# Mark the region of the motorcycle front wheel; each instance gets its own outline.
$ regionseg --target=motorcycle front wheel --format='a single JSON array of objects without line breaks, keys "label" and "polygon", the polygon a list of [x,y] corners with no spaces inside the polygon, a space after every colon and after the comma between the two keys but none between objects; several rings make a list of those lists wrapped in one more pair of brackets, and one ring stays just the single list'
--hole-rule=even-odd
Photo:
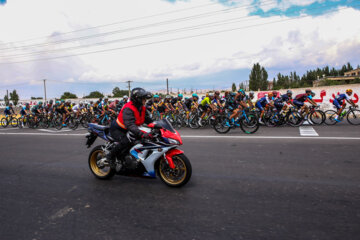
[{"label": "motorcycle front wheel", "polygon": [[102,150],[102,146],[99,145],[92,149],[92,150],[89,155],[88,164],[89,162],[89,168],[96,178],[103,179],[109,179],[113,177],[115,175],[116,171],[108,166],[101,166],[101,160],[102,160],[107,157],[106,156],[105,152]]},{"label": "motorcycle front wheel", "polygon": [[190,180],[192,172],[192,169],[191,164],[187,157],[183,154],[181,154],[173,156],[173,162],[175,166],[174,170],[170,167],[164,158],[159,159],[158,169],[157,167],[158,174],[161,180],[167,185],[171,187],[180,187],[184,185]]}]

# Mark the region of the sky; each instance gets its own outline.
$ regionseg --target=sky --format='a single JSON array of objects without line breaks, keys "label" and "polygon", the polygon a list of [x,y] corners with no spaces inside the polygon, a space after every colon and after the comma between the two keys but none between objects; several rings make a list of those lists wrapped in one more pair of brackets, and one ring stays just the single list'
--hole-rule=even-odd
[{"label": "sky", "polygon": [[292,71],[302,74],[307,70],[328,65],[338,67],[348,62],[357,67],[360,61],[360,0],[205,0],[121,0],[96,1],[92,0],[64,0],[60,1],[38,0],[0,0],[0,99],[4,96],[7,90],[16,89],[22,99],[43,96],[43,79],[46,79],[47,97],[58,97],[67,90],[81,96],[97,90],[109,95],[115,86],[126,89],[128,80],[132,80],[132,87],[140,86],[153,91],[165,89],[167,77],[171,89],[227,89],[234,82],[238,84],[248,79],[252,65],[258,62],[269,72],[269,81],[279,73],[288,74]]}]

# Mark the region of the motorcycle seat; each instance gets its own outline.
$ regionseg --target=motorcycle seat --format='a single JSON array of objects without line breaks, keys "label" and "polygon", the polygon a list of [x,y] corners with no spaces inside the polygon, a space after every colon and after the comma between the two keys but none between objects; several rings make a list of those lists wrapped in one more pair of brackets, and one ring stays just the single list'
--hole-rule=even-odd
[{"label": "motorcycle seat", "polygon": [[107,126],[104,126],[96,124],[91,124],[93,128],[94,128],[101,131],[106,131],[111,127]]}]

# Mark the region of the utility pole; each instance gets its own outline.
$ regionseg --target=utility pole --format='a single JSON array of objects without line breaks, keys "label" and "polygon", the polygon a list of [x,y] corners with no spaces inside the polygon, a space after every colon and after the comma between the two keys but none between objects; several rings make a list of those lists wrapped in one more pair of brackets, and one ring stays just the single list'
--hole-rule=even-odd
[{"label": "utility pole", "polygon": [[131,82],[134,82],[132,81],[128,80],[130,81],[126,81],[128,84],[128,90],[129,94],[128,92],[128,96],[130,99],[131,86]]},{"label": "utility pole", "polygon": [[44,97],[45,95],[44,101],[44,105],[46,102],[46,98],[47,100],[46,93],[46,79],[43,79],[44,85]]},{"label": "utility pole", "polygon": [[168,82],[168,78],[166,79],[167,91],[167,95],[169,95],[169,89]]}]

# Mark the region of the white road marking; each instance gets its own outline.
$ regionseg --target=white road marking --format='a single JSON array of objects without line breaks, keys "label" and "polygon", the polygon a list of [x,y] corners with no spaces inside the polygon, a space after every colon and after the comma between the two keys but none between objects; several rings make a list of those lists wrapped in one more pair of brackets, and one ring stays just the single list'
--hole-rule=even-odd
[{"label": "white road marking", "polygon": [[10,127],[12,128],[0,128],[0,131],[13,130],[17,130],[20,128],[14,128]]},{"label": "white road marking", "polygon": [[[306,139],[337,140],[360,140],[360,137],[324,137],[302,136],[224,136],[218,135],[220,136],[212,135],[183,135],[180,137],[185,138],[200,138],[211,139],[209,138],[218,139]],[[0,135],[28,135],[49,136],[84,136],[88,133],[79,134],[65,133],[33,133],[18,133],[0,132]]]},{"label": "white road marking", "polygon": [[55,220],[55,219],[64,217],[66,215],[71,212],[74,212],[74,209],[69,207],[64,207],[66,208],[61,209],[54,214],[50,217],[51,220]]},{"label": "white road marking", "polygon": [[301,136],[319,136],[317,132],[312,128],[314,127],[309,126],[305,127],[301,126],[303,127],[299,127],[299,131]]},{"label": "white road marking", "polygon": [[55,133],[63,132],[74,131],[70,129],[57,130],[43,129],[37,129],[38,131],[42,131],[46,132]]}]

